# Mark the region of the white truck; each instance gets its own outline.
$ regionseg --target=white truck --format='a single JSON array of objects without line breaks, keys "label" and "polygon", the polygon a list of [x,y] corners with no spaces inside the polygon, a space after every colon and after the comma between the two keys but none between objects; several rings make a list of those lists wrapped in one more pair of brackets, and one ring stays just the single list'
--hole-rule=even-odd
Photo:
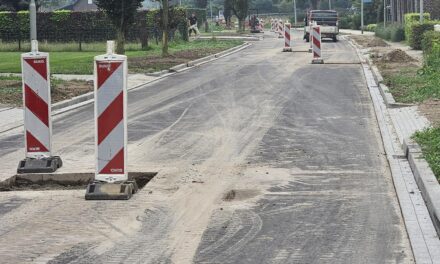
[{"label": "white truck", "polygon": [[337,42],[337,36],[339,33],[338,20],[338,13],[333,10],[312,10],[308,12],[304,22],[305,22],[304,31],[304,38],[308,43],[310,40],[310,25],[315,23],[321,27],[321,34],[322,38],[331,38],[335,42]]}]

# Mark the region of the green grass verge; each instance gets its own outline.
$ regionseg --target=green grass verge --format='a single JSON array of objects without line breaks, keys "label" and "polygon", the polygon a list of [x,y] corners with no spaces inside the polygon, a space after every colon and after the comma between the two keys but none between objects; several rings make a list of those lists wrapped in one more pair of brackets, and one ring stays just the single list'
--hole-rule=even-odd
[{"label": "green grass verge", "polygon": [[434,128],[430,128],[420,132],[415,133],[413,137],[420,146],[421,146],[424,157],[426,159],[438,180],[440,180],[440,127],[436,127]]},{"label": "green grass verge", "polygon": [[390,91],[393,95],[397,102],[410,103],[422,102],[428,98],[436,99],[440,99],[440,73],[436,72],[430,73],[423,73],[415,67],[403,67],[396,73],[388,74],[384,74],[385,83],[390,87]]},{"label": "green grass verge", "polygon": [[[60,74],[92,74],[93,70],[93,60],[94,56],[105,53],[105,46],[103,46],[101,51],[75,52],[50,52],[51,73]],[[227,49],[241,44],[243,41],[231,40],[199,40],[201,41],[183,42],[174,42],[169,44],[169,51],[171,55],[180,51],[204,49],[211,49],[215,50],[222,49]],[[20,73],[21,69],[20,60],[21,52],[0,52],[0,72],[7,73]],[[155,56],[160,56],[161,52],[161,46],[153,44],[149,46],[148,50],[128,51],[125,54],[130,58],[135,58]]]}]

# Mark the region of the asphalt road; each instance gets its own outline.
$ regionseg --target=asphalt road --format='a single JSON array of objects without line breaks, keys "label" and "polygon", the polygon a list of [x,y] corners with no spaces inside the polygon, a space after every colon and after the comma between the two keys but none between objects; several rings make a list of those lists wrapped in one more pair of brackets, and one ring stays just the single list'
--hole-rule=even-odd
[{"label": "asphalt road", "polygon": [[[299,41],[299,34],[295,34],[295,53],[281,53],[283,41],[267,33],[265,39],[240,52],[188,71],[180,73],[129,93],[129,171],[158,171],[159,175],[129,201],[84,201],[84,190],[0,192],[0,253],[2,263],[309,263],[413,263],[413,258],[388,168],[370,98],[357,57],[346,41],[323,43],[324,65],[311,65],[311,54],[307,53],[308,45]],[[93,172],[93,109],[91,105],[56,117],[54,124],[54,151],[63,158],[65,165],[61,172]],[[20,130],[0,135],[0,153],[4,166],[13,169],[23,154]]]}]

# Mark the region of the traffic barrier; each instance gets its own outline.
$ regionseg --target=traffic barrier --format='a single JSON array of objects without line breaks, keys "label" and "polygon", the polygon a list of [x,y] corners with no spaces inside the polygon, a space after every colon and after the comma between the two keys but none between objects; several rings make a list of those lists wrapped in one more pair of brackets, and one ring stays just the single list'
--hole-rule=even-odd
[{"label": "traffic barrier", "polygon": [[312,28],[314,24],[314,23],[312,20],[309,25],[309,34],[308,38],[309,46],[309,53],[312,53]]},{"label": "traffic barrier", "polygon": [[291,41],[291,25],[290,23],[286,23],[284,26],[284,36],[285,42],[283,50],[285,52],[292,52]]},{"label": "traffic barrier", "polygon": [[324,62],[321,55],[321,33],[320,26],[316,26],[316,25],[312,27],[311,35],[312,37],[311,43],[312,42],[313,55],[312,64],[320,64],[324,63]]},{"label": "traffic barrier", "polygon": [[281,19],[278,22],[278,38],[284,38],[283,22]]},{"label": "traffic barrier", "polygon": [[54,172],[63,165],[60,156],[52,156],[52,131],[51,108],[50,79],[49,54],[38,51],[38,42],[34,39],[31,44],[32,48],[30,53],[26,53],[21,55],[22,73],[23,103],[24,107],[24,123],[25,145],[25,159],[20,161],[17,169],[17,173],[47,173]]},{"label": "traffic barrier", "polygon": [[114,42],[110,40],[107,44],[107,54],[95,57],[94,63],[95,85],[94,83],[95,103],[95,160],[96,164],[95,181],[87,187],[86,200],[117,199],[129,199],[132,195],[135,189],[134,183],[128,181],[127,166],[127,80],[128,73],[127,56],[114,54]]}]

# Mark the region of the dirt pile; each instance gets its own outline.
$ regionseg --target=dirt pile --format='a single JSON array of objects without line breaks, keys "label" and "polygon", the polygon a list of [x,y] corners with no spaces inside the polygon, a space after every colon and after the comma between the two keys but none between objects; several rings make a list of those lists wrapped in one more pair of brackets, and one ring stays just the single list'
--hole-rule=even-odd
[{"label": "dirt pile", "polygon": [[396,49],[386,54],[382,58],[383,61],[392,62],[396,62],[394,63],[401,62],[414,62],[415,60],[411,57],[404,51],[400,49]]},{"label": "dirt pile", "polygon": [[388,45],[386,42],[381,39],[377,37],[371,36],[350,36],[356,43],[364,47],[387,47]]}]

